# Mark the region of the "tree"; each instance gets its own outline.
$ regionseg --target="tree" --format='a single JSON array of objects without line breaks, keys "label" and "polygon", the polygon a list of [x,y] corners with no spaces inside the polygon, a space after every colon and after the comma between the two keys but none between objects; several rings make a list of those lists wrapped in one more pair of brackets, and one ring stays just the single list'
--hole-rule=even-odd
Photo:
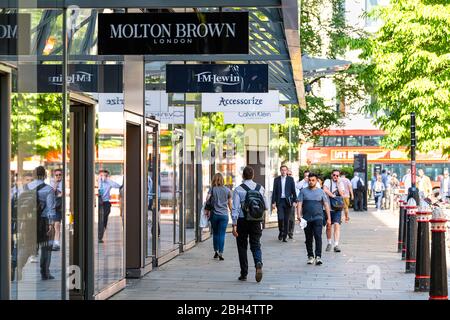
[{"label": "tree", "polygon": [[388,133],[383,142],[388,148],[396,148],[400,146],[410,146],[410,112],[416,112],[417,151],[425,152],[439,150],[446,155],[450,155],[450,4],[448,0],[392,0],[388,6],[378,8],[368,15],[373,18],[382,20],[384,24],[376,34],[366,39],[353,40],[350,44],[355,48],[362,49],[361,57],[368,59],[368,64],[360,70],[358,77],[361,83],[374,98],[374,102],[366,106],[365,110],[373,114],[377,125]]}]

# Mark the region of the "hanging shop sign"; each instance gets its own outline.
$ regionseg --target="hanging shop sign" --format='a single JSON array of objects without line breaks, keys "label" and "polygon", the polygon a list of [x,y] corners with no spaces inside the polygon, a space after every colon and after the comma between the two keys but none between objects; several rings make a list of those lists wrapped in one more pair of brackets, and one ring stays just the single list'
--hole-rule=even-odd
[{"label": "hanging shop sign", "polygon": [[26,55],[30,53],[30,34],[31,18],[30,14],[0,14],[0,55]]},{"label": "hanging shop sign", "polygon": [[202,93],[225,92],[268,92],[268,64],[212,64],[184,65],[168,64],[166,67],[166,91],[173,93],[182,93],[189,92]]},{"label": "hanging shop sign", "polygon": [[248,12],[226,12],[204,13],[197,13],[143,13],[109,14],[99,14],[98,23],[98,55],[104,55],[189,54],[248,54],[249,48]]},{"label": "hanging shop sign", "polygon": [[[105,92],[114,93],[123,91],[123,70],[122,65],[99,65],[77,64],[68,66],[68,70],[67,81],[69,90],[77,92]],[[30,93],[62,93],[63,78],[62,73],[62,65],[20,65],[12,87],[15,92]]]},{"label": "hanging shop sign", "polygon": [[153,116],[163,124],[193,124],[195,119],[195,107],[186,107],[186,120],[185,118],[184,107],[169,107],[168,111],[154,112],[150,112],[145,114],[148,116]]},{"label": "hanging shop sign", "polygon": [[259,111],[250,111],[228,112],[224,112],[224,124],[284,124],[286,121],[286,112],[284,107],[279,107],[279,111],[275,112]]},{"label": "hanging shop sign", "polygon": [[251,111],[271,111],[275,112],[279,111],[279,91],[275,90],[272,90],[267,93],[202,93],[202,112],[228,112]]}]

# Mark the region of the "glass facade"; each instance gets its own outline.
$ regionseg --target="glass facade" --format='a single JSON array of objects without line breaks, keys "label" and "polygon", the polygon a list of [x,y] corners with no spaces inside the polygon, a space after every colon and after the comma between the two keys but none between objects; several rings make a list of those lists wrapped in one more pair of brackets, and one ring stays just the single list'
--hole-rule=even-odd
[{"label": "glass facade", "polygon": [[[10,299],[81,299],[105,298],[118,290],[132,269],[161,265],[168,256],[175,255],[210,236],[210,228],[199,228],[200,216],[214,173],[223,173],[226,187],[233,189],[242,182],[242,170],[248,164],[255,167],[255,180],[266,188],[266,197],[270,199],[273,180],[281,163],[293,161],[292,157],[279,154],[279,148],[273,140],[284,139],[296,146],[295,137],[276,130],[270,124],[224,124],[223,113],[202,113],[200,93],[179,94],[165,93],[165,66],[170,63],[195,64],[201,61],[142,61],[144,106],[142,114],[136,115],[128,109],[122,76],[126,65],[124,57],[97,56],[97,10],[89,9],[0,9],[0,16],[22,14],[17,21],[20,31],[19,48],[27,53],[0,52],[0,61],[14,65],[11,101],[11,140],[10,177],[12,222]],[[138,157],[140,179],[133,190],[138,190],[141,203],[131,206],[130,175],[129,158]],[[137,262],[132,259],[128,242],[134,241],[127,228],[136,212],[142,219],[136,250]],[[138,152],[130,154],[134,144],[131,138],[130,119],[137,117]],[[268,222],[277,218],[269,212]],[[267,23],[268,18],[261,13],[259,17]],[[109,67],[118,67],[117,71],[107,71]],[[251,42],[258,41],[252,35]]]}]

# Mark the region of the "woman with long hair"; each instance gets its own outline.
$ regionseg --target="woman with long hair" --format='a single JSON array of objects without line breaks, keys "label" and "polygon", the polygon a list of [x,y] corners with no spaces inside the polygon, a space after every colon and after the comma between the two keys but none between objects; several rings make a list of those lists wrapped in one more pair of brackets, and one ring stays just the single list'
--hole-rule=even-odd
[{"label": "woman with long hair", "polygon": [[229,212],[231,212],[232,206],[232,194],[230,189],[224,186],[224,179],[221,173],[216,173],[213,178],[211,187],[208,193],[207,200],[211,197],[213,197],[213,210],[205,212],[210,218],[213,234],[214,259],[224,260],[223,255],[226,230],[229,219]]}]

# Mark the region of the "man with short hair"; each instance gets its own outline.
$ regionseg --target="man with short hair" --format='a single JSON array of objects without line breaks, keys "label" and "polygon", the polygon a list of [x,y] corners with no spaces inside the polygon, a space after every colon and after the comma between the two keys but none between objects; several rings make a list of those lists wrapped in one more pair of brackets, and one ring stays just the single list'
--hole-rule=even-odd
[{"label": "man with short hair", "polygon": [[54,223],[56,215],[55,210],[55,194],[53,188],[44,182],[47,177],[46,169],[42,166],[35,167],[33,174],[34,180],[25,186],[24,185],[24,190],[37,190],[37,202],[39,206],[36,211],[40,216],[37,217],[37,242],[41,250],[40,265],[41,280],[50,280],[55,278],[50,273],[51,256],[52,248],[52,242],[54,235]]},{"label": "man with short hair", "polygon": [[360,178],[358,172],[354,172],[354,176],[351,180],[352,187],[354,196],[354,211],[363,211],[363,200],[364,192],[363,187],[364,189],[364,183],[363,179]]},{"label": "man with short hair", "polygon": [[[250,221],[246,219],[242,206],[244,204],[247,192],[242,185],[236,187],[233,193],[232,212],[232,231],[233,235],[236,239],[238,251],[240,267],[240,274],[239,281],[247,281],[248,268],[247,249],[249,243],[253,257],[256,271],[255,278],[257,282],[261,282],[263,273],[262,270],[263,265],[262,258],[261,244],[260,240],[262,235],[262,223],[258,221]],[[256,190],[258,187],[260,194],[264,197],[265,192],[264,188],[253,181],[254,175],[254,171],[252,167],[246,166],[243,171],[243,185],[250,190]],[[265,209],[267,209],[266,205],[264,204]]]},{"label": "man with short hair", "polygon": [[278,218],[279,234],[278,238],[280,241],[287,242],[288,231],[289,227],[289,218],[292,208],[297,200],[295,185],[295,182],[293,178],[287,175],[288,171],[288,167],[284,165],[280,166],[280,173],[281,175],[275,178],[274,181],[272,197],[272,209],[277,211]]},{"label": "man with short hair", "polygon": [[[326,214],[326,222],[327,226],[331,224],[330,207],[328,198],[323,190],[317,187],[317,175],[313,173],[310,173],[308,179],[308,187],[304,188],[300,191],[297,206],[297,218],[300,222],[303,217],[307,222],[306,228],[304,229],[306,240],[305,242],[307,250],[308,259],[307,264],[313,264],[320,265],[323,263],[321,258],[322,252],[322,232],[324,217],[324,207]],[[313,251],[313,239],[315,242],[315,251]]]},{"label": "man with short hair", "polygon": [[[342,210],[334,210],[330,205],[331,223],[330,227],[327,225],[327,243],[326,251],[331,251],[332,247],[332,234],[333,232],[334,244],[334,252],[341,252],[339,245],[340,233],[340,225],[342,222]],[[334,198],[338,196],[343,197],[345,191],[345,187],[340,179],[340,170],[333,170],[331,177],[331,179],[327,179],[324,183],[323,189],[329,198]]]},{"label": "man with short hair", "polygon": [[345,222],[347,223],[349,220],[349,215],[350,199],[354,199],[354,195],[352,185],[350,181],[346,176],[345,172],[341,172],[341,182],[343,183],[344,187],[343,199],[344,201],[344,206]]},{"label": "man with short hair", "polygon": [[107,227],[108,222],[108,218],[111,211],[110,194],[112,188],[120,189],[122,186],[109,178],[110,171],[104,169],[100,171],[98,183],[99,205],[99,210],[103,210],[102,219],[103,223],[99,222],[99,226],[98,230],[99,232],[98,237],[99,243],[103,243],[103,239],[104,233]]}]

